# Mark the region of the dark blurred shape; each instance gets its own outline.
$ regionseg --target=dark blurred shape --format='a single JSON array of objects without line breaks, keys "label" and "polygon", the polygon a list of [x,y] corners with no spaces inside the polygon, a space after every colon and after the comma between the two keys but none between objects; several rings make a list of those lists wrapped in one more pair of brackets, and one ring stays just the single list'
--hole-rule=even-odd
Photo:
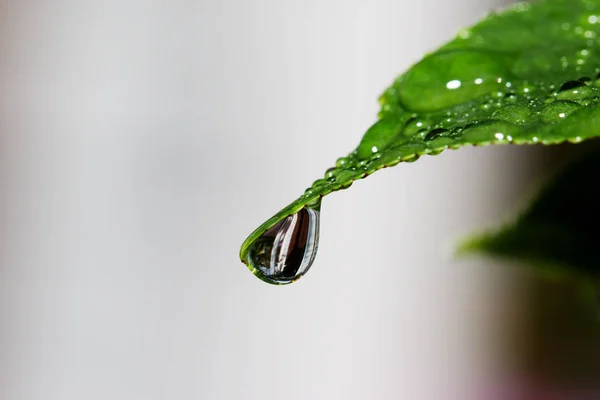
[{"label": "dark blurred shape", "polygon": [[600,151],[593,142],[592,149],[559,172],[541,192],[532,204],[515,222],[497,232],[476,239],[465,247],[469,250],[480,251],[491,255],[513,259],[524,264],[581,274],[588,278],[595,279],[600,269],[600,213],[598,209],[600,202],[600,191],[597,186],[600,169]]}]

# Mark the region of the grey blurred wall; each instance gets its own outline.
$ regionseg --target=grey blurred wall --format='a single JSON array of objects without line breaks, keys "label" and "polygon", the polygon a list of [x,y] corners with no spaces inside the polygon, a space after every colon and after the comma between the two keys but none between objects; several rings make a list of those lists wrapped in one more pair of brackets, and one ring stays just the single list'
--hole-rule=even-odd
[{"label": "grey blurred wall", "polygon": [[320,252],[312,270],[298,284],[272,288],[253,277],[237,259],[239,246],[248,233],[295,197],[339,157],[352,150],[377,114],[377,96],[401,71],[503,1],[498,0],[350,1],[333,0],[177,1],[140,0],[64,1],[4,0],[0,2],[0,152],[2,156],[0,307],[0,398],[14,400],[125,399],[476,399],[481,386],[498,378],[499,362],[493,344],[503,298],[502,278],[480,260],[454,261],[451,246],[459,237],[496,220],[519,198],[515,184],[527,173],[518,149],[465,149],[386,170],[356,184],[347,192],[331,195],[323,202]]}]

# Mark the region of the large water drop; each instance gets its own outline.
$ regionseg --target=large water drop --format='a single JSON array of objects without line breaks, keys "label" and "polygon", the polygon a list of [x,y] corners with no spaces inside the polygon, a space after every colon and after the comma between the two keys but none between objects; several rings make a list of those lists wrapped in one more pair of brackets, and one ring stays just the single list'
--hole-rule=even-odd
[{"label": "large water drop", "polygon": [[539,111],[539,115],[544,122],[547,123],[559,122],[567,117],[574,112],[582,107],[577,103],[569,101],[556,101]]},{"label": "large water drop", "polygon": [[[472,50],[455,50],[435,54],[425,58],[411,69],[397,82],[398,90],[398,99],[407,109],[417,112],[431,112],[458,105],[498,91],[506,87],[506,80],[511,77],[510,73],[507,67],[508,60],[494,53]],[[477,65],[476,70],[472,65]]]},{"label": "large water drop", "polygon": [[559,100],[580,101],[589,98],[594,97],[597,91],[590,87],[584,82],[580,81],[568,81],[562,85],[556,95],[556,99]]},{"label": "large water drop", "polygon": [[312,207],[305,207],[297,213],[284,219],[262,234],[250,247],[247,260],[254,273],[261,279],[269,283],[281,285],[291,283],[303,276],[310,268],[317,252],[319,237],[319,228],[320,204]]}]

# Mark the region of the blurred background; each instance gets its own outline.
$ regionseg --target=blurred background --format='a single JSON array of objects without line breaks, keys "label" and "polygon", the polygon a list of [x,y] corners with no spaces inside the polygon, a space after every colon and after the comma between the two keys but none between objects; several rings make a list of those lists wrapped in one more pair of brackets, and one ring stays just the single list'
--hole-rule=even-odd
[{"label": "blurred background", "polygon": [[463,149],[383,171],[323,201],[320,250],[312,270],[298,283],[285,287],[272,287],[256,279],[237,258],[240,244],[253,229],[295,198],[341,156],[351,152],[377,115],[379,94],[402,71],[492,9],[508,4],[502,0],[345,1],[337,0],[170,0],[56,0],[52,1],[0,0],[0,221],[0,319],[0,399],[46,399],[478,399],[485,390],[512,379],[505,334],[523,297],[523,287],[504,265],[480,259],[456,260],[451,253],[458,238],[497,222],[518,206],[542,169],[534,162],[540,151],[529,148]]}]

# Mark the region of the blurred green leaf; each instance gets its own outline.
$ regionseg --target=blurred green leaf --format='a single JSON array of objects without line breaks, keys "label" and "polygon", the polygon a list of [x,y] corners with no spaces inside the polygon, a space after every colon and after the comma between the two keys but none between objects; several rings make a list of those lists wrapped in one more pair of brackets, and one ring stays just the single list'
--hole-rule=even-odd
[{"label": "blurred green leaf", "polygon": [[577,273],[586,277],[595,276],[600,272],[600,194],[597,181],[600,170],[600,150],[594,150],[582,158],[574,162],[555,177],[541,192],[529,208],[514,221],[495,232],[489,233],[465,242],[460,249],[460,253],[478,252],[510,259],[535,266]]}]

